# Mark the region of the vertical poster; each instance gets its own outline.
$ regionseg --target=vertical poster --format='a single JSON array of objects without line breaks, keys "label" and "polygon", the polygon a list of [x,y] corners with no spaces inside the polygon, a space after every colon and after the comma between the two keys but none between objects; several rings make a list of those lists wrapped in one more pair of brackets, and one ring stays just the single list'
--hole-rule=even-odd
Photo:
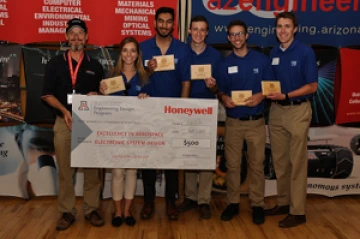
[{"label": "vertical poster", "polygon": [[327,126],[331,125],[335,123],[334,95],[335,72],[336,70],[336,65],[338,53],[338,49],[333,47],[319,47],[317,48],[313,48],[315,53],[317,62],[318,70],[318,89],[312,98],[312,106],[313,114],[311,124],[313,126]]},{"label": "vertical poster", "polygon": [[21,45],[12,45],[4,44],[0,46],[0,122],[23,121],[23,118],[20,106],[20,91],[19,84],[20,86],[19,75],[20,65]]},{"label": "vertical poster", "polygon": [[360,55],[360,49],[353,49],[341,48],[340,51],[336,72],[335,89],[335,97],[336,119],[336,124],[346,124],[350,123],[359,125],[360,119],[360,87],[359,80],[360,70],[358,62]]}]

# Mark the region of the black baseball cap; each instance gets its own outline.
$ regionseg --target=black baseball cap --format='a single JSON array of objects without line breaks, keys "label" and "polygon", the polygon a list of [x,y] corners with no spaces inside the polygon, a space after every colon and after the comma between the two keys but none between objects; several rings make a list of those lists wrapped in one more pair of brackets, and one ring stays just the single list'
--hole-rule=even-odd
[{"label": "black baseball cap", "polygon": [[69,20],[66,25],[66,33],[72,29],[72,28],[76,27],[80,28],[86,33],[87,33],[87,29],[86,24],[83,20],[76,18],[72,18],[74,19]]}]

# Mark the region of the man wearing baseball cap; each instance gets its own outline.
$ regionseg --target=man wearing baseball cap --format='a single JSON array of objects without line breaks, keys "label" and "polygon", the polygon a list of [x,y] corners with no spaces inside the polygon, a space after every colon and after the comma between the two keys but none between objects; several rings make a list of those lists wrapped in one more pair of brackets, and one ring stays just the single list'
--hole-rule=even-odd
[{"label": "man wearing baseball cap", "polygon": [[[103,68],[97,60],[91,58],[83,51],[88,37],[88,33],[86,25],[84,21],[75,18],[68,21],[66,28],[66,36],[69,46],[69,50],[63,54],[55,56],[48,62],[44,78],[44,82],[42,98],[48,105],[52,107],[57,116],[54,126],[54,139],[55,153],[58,165],[59,173],[59,181],[58,210],[63,214],[56,226],[56,230],[64,230],[71,226],[75,220],[76,214],[75,205],[76,201],[73,182],[76,170],[70,167],[72,118],[72,97],[74,94],[89,95],[97,95],[99,91],[99,84],[104,75]],[[104,222],[98,211],[100,203],[100,187],[101,183],[98,169],[94,168],[83,168],[84,180],[83,193],[84,204],[83,206],[85,218],[94,226],[102,226]]]},{"label": "man wearing baseball cap", "polygon": [[78,54],[74,52],[79,52],[79,54],[81,54],[86,42],[88,39],[88,31],[85,22],[80,19],[76,18],[72,18],[74,19],[69,20],[66,25],[66,38],[68,41],[69,46],[71,50],[72,51],[76,54]]},{"label": "man wearing baseball cap", "polygon": [[80,19],[76,18],[74,18],[72,19],[67,22],[66,29],[66,33],[67,33],[73,29],[75,27],[77,27],[81,29],[86,33],[87,33],[87,30],[86,23]]}]

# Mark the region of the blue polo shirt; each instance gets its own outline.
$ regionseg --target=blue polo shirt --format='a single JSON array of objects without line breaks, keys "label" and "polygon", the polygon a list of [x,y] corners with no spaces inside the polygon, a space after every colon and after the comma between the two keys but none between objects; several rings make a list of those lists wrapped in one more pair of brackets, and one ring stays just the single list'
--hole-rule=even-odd
[{"label": "blue polo shirt", "polygon": [[[295,90],[307,84],[312,83],[318,82],[318,72],[315,54],[312,48],[296,40],[294,40],[288,48],[284,51],[278,46],[273,48],[270,53],[270,61],[274,75],[275,79],[279,80],[281,85],[281,89],[283,93],[287,93]],[[292,98],[290,100],[298,100],[312,97],[312,94],[298,97]]]},{"label": "blue polo shirt", "polygon": [[[209,64],[211,65],[212,77],[216,79],[217,77],[218,68],[222,60],[222,56],[220,52],[208,45],[207,45],[205,49],[202,53],[198,54],[194,51],[192,49],[190,44],[188,44],[189,51],[190,53],[185,61],[186,62],[185,77],[187,79],[191,79],[191,65],[200,65]],[[191,85],[191,91],[190,98],[216,98],[214,94],[207,88],[204,80],[192,80]]]},{"label": "blue polo shirt", "polygon": [[[273,79],[270,65],[267,57],[260,53],[249,49],[247,54],[243,57],[239,57],[233,52],[228,56],[224,60],[220,67],[221,74],[218,81],[219,90],[231,97],[231,91],[246,90],[252,90],[252,94],[262,92],[261,85],[261,81]],[[246,116],[251,116],[261,114],[264,112],[264,101],[255,107],[241,106],[237,106],[234,108],[226,108],[227,117],[238,118]]]},{"label": "blue polo shirt", "polygon": [[[140,92],[141,93],[143,92],[143,88],[140,81],[138,72],[136,72],[136,73],[128,82],[128,80],[124,74],[121,74],[122,78],[123,76],[124,84],[128,83],[129,85],[130,83],[130,86],[128,90],[127,89],[128,96],[138,96]],[[125,94],[125,92],[124,91],[119,91],[109,95],[116,96],[124,96]]]},{"label": "blue polo shirt", "polygon": [[[184,78],[184,72],[180,69],[184,69],[185,61],[184,63],[185,58],[189,52],[188,48],[185,44],[178,40],[173,37],[171,43],[165,55],[173,54],[175,59],[175,70],[169,71],[154,72],[150,78],[150,83],[148,87],[147,92],[151,92],[150,96],[159,97],[181,97],[181,84],[183,81],[190,80]],[[145,68],[147,65],[147,61],[152,59],[154,56],[158,56],[162,55],[160,48],[156,44],[155,36],[140,43],[140,47],[142,52]]]}]

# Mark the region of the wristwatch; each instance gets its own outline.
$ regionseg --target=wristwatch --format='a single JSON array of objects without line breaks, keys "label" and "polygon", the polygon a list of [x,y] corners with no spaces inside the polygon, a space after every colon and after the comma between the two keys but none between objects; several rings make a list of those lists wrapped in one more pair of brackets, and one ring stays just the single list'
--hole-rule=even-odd
[{"label": "wristwatch", "polygon": [[286,96],[285,100],[290,101],[290,99],[287,93],[285,94],[285,98]]}]

